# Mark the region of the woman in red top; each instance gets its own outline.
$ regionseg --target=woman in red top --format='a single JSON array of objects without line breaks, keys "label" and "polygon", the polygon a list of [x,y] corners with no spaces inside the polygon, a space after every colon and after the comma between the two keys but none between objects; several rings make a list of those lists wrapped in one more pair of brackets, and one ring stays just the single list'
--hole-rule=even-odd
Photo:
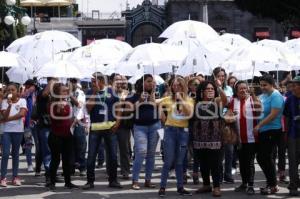
[{"label": "woman in red top", "polygon": [[56,83],[53,87],[51,94],[51,101],[49,105],[49,109],[51,118],[51,131],[48,142],[51,152],[50,175],[50,183],[48,186],[50,190],[55,190],[55,183],[57,172],[60,162],[60,157],[62,157],[62,164],[64,176],[65,183],[65,187],[70,189],[79,187],[71,183],[71,163],[70,159],[72,152],[72,135],[70,129],[72,122],[72,113],[71,106],[67,99],[69,95],[69,91],[67,87],[60,83]]}]

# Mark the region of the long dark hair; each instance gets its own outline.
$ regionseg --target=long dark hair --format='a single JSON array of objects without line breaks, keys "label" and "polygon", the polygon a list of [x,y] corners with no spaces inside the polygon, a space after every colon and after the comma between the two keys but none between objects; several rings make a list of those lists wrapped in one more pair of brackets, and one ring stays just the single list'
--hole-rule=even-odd
[{"label": "long dark hair", "polygon": [[152,78],[153,80],[153,76],[150,74],[146,74],[138,80],[137,81],[135,85],[135,87],[136,93],[140,95],[144,90],[144,81],[148,78]]},{"label": "long dark hair", "polygon": [[226,85],[227,81],[226,83],[227,78],[227,74],[224,68],[220,67],[216,67],[213,71],[213,80],[216,80],[217,76],[220,72],[224,72],[225,78],[225,80],[223,84],[222,83],[222,88],[225,89],[225,88],[227,84]]},{"label": "long dark hair", "polygon": [[196,102],[198,102],[203,101],[204,97],[203,94],[208,85],[211,84],[214,88],[215,93],[215,97],[214,98],[218,97],[219,95],[217,89],[217,87],[214,82],[206,80],[207,81],[205,81],[201,83],[200,84],[197,88],[196,95]]}]

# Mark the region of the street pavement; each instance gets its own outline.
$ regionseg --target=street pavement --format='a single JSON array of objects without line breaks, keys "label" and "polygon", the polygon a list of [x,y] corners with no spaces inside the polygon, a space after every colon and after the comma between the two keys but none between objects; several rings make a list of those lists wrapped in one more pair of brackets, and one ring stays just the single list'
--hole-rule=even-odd
[{"label": "street pavement", "polygon": [[[44,177],[35,177],[33,173],[28,173],[26,161],[24,155],[20,156],[20,176],[22,180],[22,186],[18,187],[15,187],[10,184],[7,188],[0,188],[0,198],[18,198],[31,199],[35,198],[56,199],[64,199],[68,198],[75,199],[81,199],[94,198],[105,199],[109,198],[136,199],[142,198],[147,199],[153,199],[160,198],[157,193],[158,191],[160,179],[160,173],[162,165],[161,156],[157,152],[155,170],[153,176],[153,182],[158,186],[154,189],[149,189],[143,188],[144,176],[144,172],[141,173],[140,186],[141,184],[141,191],[130,190],[131,180],[124,180],[120,179],[121,184],[125,187],[122,189],[116,189],[108,188],[107,177],[105,172],[105,168],[96,169],[96,177],[95,188],[90,191],[85,191],[81,189],[73,190],[64,189],[64,183],[58,183],[55,192],[50,191],[44,187]],[[259,199],[264,198],[289,198],[288,193],[287,184],[279,184],[280,190],[277,195],[263,196],[259,194],[259,187],[265,186],[265,179],[258,165],[256,163],[255,189],[257,193],[253,196],[248,196],[244,193],[236,193],[233,191],[235,186],[238,186],[241,182],[239,172],[235,175],[235,184],[222,184],[222,198],[230,199],[247,198]],[[184,198],[191,199],[195,198],[199,199],[206,198],[214,198],[209,194],[193,194],[193,196],[179,196],[176,192],[176,179],[169,179],[165,198],[171,199]],[[80,177],[77,170],[76,173],[72,178],[74,184],[79,185],[84,185],[86,181],[86,177]],[[187,190],[195,191],[201,185],[193,185],[191,178],[186,186]],[[9,181],[11,177],[11,170],[10,169],[7,177]],[[9,168],[11,168],[11,159],[9,163]],[[62,173],[60,169],[58,173]],[[299,199],[300,197],[293,197]]]}]

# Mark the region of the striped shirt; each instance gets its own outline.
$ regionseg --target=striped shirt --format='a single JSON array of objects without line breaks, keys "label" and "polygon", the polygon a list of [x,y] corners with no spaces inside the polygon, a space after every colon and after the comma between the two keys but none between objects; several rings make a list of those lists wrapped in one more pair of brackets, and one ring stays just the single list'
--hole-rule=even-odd
[{"label": "striped shirt", "polygon": [[257,138],[254,135],[253,130],[254,128],[257,124],[257,120],[255,119],[256,115],[255,113],[254,106],[253,98],[250,96],[245,100],[241,100],[237,98],[232,98],[230,102],[229,107],[233,112],[237,113],[237,128],[239,135],[241,144],[242,143],[253,143],[257,142]]}]

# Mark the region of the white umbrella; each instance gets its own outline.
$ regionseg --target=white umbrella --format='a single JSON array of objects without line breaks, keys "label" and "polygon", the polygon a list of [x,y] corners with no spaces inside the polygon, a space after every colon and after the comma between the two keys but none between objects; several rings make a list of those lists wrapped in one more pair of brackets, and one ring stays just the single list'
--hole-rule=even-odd
[{"label": "white umbrella", "polygon": [[238,72],[253,71],[251,70],[258,71],[273,71],[277,70],[290,71],[291,69],[288,64],[287,61],[283,55],[274,49],[269,47],[253,44],[249,45],[241,48],[237,50],[222,64],[228,71],[233,72]]},{"label": "white umbrella", "polygon": [[300,65],[299,67],[300,63],[300,38],[296,39],[294,39],[286,41],[284,44],[284,46],[290,50],[295,54],[292,54],[296,57],[294,57],[295,61],[295,64],[293,64],[293,69],[296,70],[300,70]]},{"label": "white umbrella", "polygon": [[[135,84],[140,78],[142,78],[143,75],[137,75],[132,77],[127,81],[131,84]],[[154,79],[157,85],[160,85],[165,83],[164,79],[158,75],[154,75]]]},{"label": "white umbrella", "polygon": [[83,66],[93,65],[94,66],[106,64],[110,64],[117,63],[123,57],[132,49],[130,45],[126,45],[125,42],[118,42],[114,40],[110,39],[107,39],[103,40],[98,40],[89,45],[76,49],[70,56],[69,59],[70,60],[79,64]]},{"label": "white umbrella", "polygon": [[67,78],[76,78],[80,79],[85,77],[84,76],[75,64],[71,62],[62,60],[61,61],[57,61],[53,62],[53,61],[47,63],[39,70],[33,75],[36,77],[40,77],[38,78],[44,77],[48,77]]},{"label": "white umbrella", "polygon": [[33,35],[26,35],[26,36],[19,38],[14,41],[6,48],[7,50],[7,51],[15,53],[19,53],[18,52],[22,46],[26,44],[28,42],[32,41],[33,37]]},{"label": "white umbrella", "polygon": [[218,55],[220,60],[222,60],[222,62],[226,60],[234,53],[237,48],[223,41],[215,40],[217,41],[210,42],[206,44],[205,43],[205,48],[206,48],[211,52]]},{"label": "white umbrella", "polygon": [[248,71],[246,72],[236,72],[232,73],[232,76],[234,76],[239,80],[249,80],[253,78],[253,76],[258,77],[262,76],[262,74],[260,72],[256,71],[255,70],[254,75],[252,71]]},{"label": "white umbrella", "polygon": [[0,67],[17,67],[26,68],[32,70],[32,65],[25,59],[21,56],[17,54],[3,51],[0,51]]},{"label": "white umbrella", "polygon": [[176,22],[169,26],[159,37],[162,38],[174,38],[179,35],[185,35],[188,37],[193,37],[198,39],[203,44],[207,42],[212,41],[218,38],[219,36],[217,32],[211,27],[207,24],[202,22],[190,20],[186,20],[182,21]]},{"label": "white umbrella", "polygon": [[128,43],[115,39],[109,39],[108,38],[104,39],[95,40],[90,44],[95,44],[103,47],[112,48],[118,49],[120,51],[124,53],[126,53],[132,49],[131,45],[128,44]]},{"label": "white umbrella", "polygon": [[181,46],[189,50],[187,51],[190,52],[196,48],[197,48],[203,45],[202,44],[199,39],[191,35],[190,36],[185,33],[183,34],[179,32],[172,37],[167,39],[162,43],[165,44],[175,46]]},{"label": "white umbrella", "polygon": [[12,82],[18,83],[20,84],[24,84],[27,80],[31,78],[31,76],[32,72],[26,70],[26,68],[14,67],[13,67],[9,69],[6,73],[11,83]]},{"label": "white umbrella", "polygon": [[213,53],[207,49],[203,46],[197,48],[190,53],[189,54],[183,64],[178,69],[176,73],[176,74],[184,76],[188,76],[195,73],[200,73],[206,75],[211,75],[214,68],[218,67],[224,60],[224,58],[217,53]]},{"label": "white umbrella", "polygon": [[217,40],[221,41],[235,47],[241,47],[246,46],[252,43],[247,39],[241,36],[241,35],[229,33],[224,33],[226,34],[221,35]]},{"label": "white umbrella", "polygon": [[54,59],[54,54],[71,49],[76,48],[81,46],[81,42],[71,34],[66,32],[60,31],[52,30],[38,33],[31,38],[33,39],[26,42],[18,48],[17,53],[21,55],[25,58],[32,64],[33,64],[36,70],[38,69],[46,63]]},{"label": "white umbrella", "polygon": [[133,76],[141,71],[144,75],[145,73],[152,74],[159,74],[171,72],[173,71],[173,67],[182,63],[187,54],[187,50],[185,48],[166,45],[154,43],[150,43],[146,44],[143,44],[136,47],[129,52],[120,62],[116,64],[115,72],[124,75],[129,76]]}]

